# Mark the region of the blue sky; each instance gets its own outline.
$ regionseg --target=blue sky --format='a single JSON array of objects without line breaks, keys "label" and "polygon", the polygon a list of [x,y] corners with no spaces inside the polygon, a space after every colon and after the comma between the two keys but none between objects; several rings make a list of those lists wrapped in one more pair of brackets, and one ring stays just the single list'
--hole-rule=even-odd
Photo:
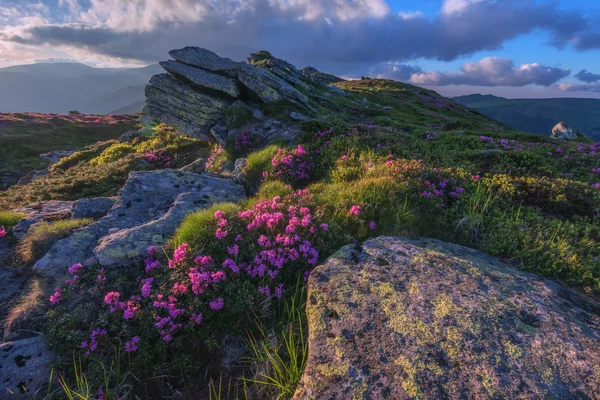
[{"label": "blue sky", "polygon": [[206,47],[222,55],[241,60],[251,52],[263,48],[301,67],[308,64],[345,77],[375,76],[392,78],[431,88],[443,94],[491,93],[511,97],[600,97],[600,0],[590,0],[250,0],[0,0],[0,67],[51,60],[77,61],[96,66],[141,66],[168,58],[168,50],[189,45]]}]

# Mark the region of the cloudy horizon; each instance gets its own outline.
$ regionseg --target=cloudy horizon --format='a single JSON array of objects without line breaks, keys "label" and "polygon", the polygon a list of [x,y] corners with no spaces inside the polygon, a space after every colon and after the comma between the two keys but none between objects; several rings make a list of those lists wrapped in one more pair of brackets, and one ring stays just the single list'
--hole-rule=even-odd
[{"label": "cloudy horizon", "polygon": [[172,0],[0,0],[0,67],[51,61],[79,62],[93,66],[114,67],[143,66],[167,59],[169,50],[191,45],[209,48],[219,54],[237,60],[245,59],[254,50],[265,49],[299,67],[308,65],[347,78],[366,76],[389,78],[433,89],[446,96],[476,93],[493,94],[505,97],[600,97],[600,10],[593,0],[548,1],[536,0],[386,0]]}]

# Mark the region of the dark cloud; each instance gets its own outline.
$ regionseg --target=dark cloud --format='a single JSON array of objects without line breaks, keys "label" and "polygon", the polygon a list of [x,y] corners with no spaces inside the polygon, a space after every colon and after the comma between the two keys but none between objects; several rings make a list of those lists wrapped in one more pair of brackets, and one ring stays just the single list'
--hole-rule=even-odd
[{"label": "dark cloud", "polygon": [[591,73],[584,69],[585,70],[582,70],[577,74],[574,76],[583,82],[590,83],[599,82],[600,80],[600,74],[597,74]]},{"label": "dark cloud", "polygon": [[439,72],[417,73],[412,75],[410,82],[420,85],[438,86],[457,85],[502,86],[520,87],[533,84],[543,86],[549,86],[554,84],[559,80],[569,75],[570,69],[551,68],[537,63],[529,64],[524,64],[516,68],[512,60],[501,58],[489,57],[476,62],[470,62],[463,65],[460,73],[447,73]]},{"label": "dark cloud", "polygon": [[[175,0],[145,0],[146,7],[159,6],[169,15],[162,18],[133,15],[128,19],[119,20],[118,30],[108,17],[101,23],[57,24],[31,27],[18,32],[4,33],[5,40],[27,45],[72,46],[107,56],[151,62],[165,59],[168,50],[189,45],[203,46],[234,59],[242,59],[251,52],[265,47],[277,56],[302,66],[310,63],[318,67],[327,64],[338,70],[354,70],[358,61],[378,66],[389,61],[399,62],[420,58],[448,61],[480,51],[500,49],[506,41],[538,29],[550,32],[553,45],[561,47],[571,44],[579,51],[600,48],[599,32],[594,24],[578,12],[566,13],[551,5],[538,6],[531,0],[476,1],[468,0],[446,0],[445,4],[460,3],[460,7],[442,10],[432,20],[419,13],[410,15],[390,13],[384,0],[332,0],[326,1],[306,0],[293,7],[283,0],[243,0],[236,2],[243,5],[232,10],[231,1],[224,1],[217,6],[207,0],[190,2],[190,7],[204,6],[202,16],[195,19],[176,14]],[[411,70],[403,66],[397,71],[399,76],[405,76]],[[553,79],[558,72],[554,69],[542,82]],[[144,28],[136,29],[137,24]]]}]

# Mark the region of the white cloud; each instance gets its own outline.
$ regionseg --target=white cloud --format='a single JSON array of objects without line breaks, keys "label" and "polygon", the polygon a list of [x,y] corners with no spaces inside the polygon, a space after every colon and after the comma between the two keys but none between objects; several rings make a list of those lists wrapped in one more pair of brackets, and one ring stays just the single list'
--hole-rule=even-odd
[{"label": "white cloud", "polygon": [[412,74],[410,82],[415,84],[435,86],[458,85],[501,86],[509,86],[518,87],[532,84],[543,86],[550,86],[570,74],[570,69],[563,69],[544,66],[538,63],[524,64],[515,68],[513,60],[494,57],[488,57],[476,62],[469,62],[462,65],[460,73],[425,72]]}]

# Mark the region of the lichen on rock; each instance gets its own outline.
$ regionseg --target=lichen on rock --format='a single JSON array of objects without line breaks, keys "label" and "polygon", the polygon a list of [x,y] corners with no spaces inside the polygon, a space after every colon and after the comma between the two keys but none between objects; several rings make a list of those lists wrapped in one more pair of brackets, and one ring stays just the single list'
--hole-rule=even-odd
[{"label": "lichen on rock", "polygon": [[475,250],[430,239],[416,240],[394,237],[382,237],[366,241],[359,251],[353,246],[344,247],[310,275],[307,309],[309,326],[309,361],[294,399],[360,399],[514,398],[594,398],[600,391],[600,305],[555,282],[521,271]]}]

